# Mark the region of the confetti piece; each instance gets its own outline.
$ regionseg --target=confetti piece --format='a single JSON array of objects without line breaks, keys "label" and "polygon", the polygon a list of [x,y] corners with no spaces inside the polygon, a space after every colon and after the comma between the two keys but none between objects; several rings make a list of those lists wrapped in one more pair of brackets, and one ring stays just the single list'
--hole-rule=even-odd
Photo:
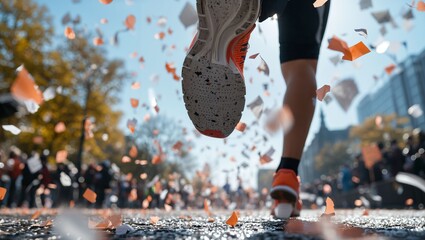
[{"label": "confetti piece", "polygon": [[154,155],[152,159],[152,164],[155,164],[153,165],[161,163],[161,157],[158,155]]},{"label": "confetti piece", "polygon": [[135,25],[136,21],[136,17],[133,15],[129,15],[125,20],[125,27],[126,25],[127,29],[134,30]]},{"label": "confetti piece", "polygon": [[108,23],[108,19],[104,18],[103,17],[100,21],[101,24],[107,24]]},{"label": "confetti piece", "polygon": [[22,131],[20,129],[13,125],[2,125],[2,128],[7,131],[11,132],[13,135],[17,135],[21,133]]},{"label": "confetti piece", "polygon": [[76,36],[75,33],[71,27],[66,27],[64,33],[65,37],[71,40],[75,39]]},{"label": "confetti piece", "polygon": [[160,219],[158,216],[153,216],[151,217],[150,218],[150,222],[152,225],[156,225]]},{"label": "confetti piece", "polygon": [[138,150],[136,146],[133,145],[130,149],[129,153],[130,157],[135,158],[136,158],[138,154]]},{"label": "confetti piece", "polygon": [[360,4],[360,9],[363,10],[373,7],[372,2],[372,0],[360,0],[359,6]]},{"label": "confetti piece", "polygon": [[360,28],[358,29],[354,29],[354,31],[358,33],[360,35],[366,38],[367,38],[368,34],[366,29]]},{"label": "confetti piece", "polygon": [[206,199],[204,199],[204,210],[207,214],[209,217],[211,214],[209,207],[208,200]]},{"label": "confetti piece", "polygon": [[334,203],[332,199],[328,197],[326,199],[326,206],[324,214],[321,216],[335,216]]},{"label": "confetti piece", "polygon": [[122,226],[122,215],[120,214],[114,214],[110,216],[107,219],[110,221],[111,225],[110,227],[112,228],[116,228],[120,226],[121,224]]},{"label": "confetti piece", "polygon": [[133,82],[131,86],[131,89],[136,90],[140,88],[140,83],[138,82]]},{"label": "confetti piece", "polygon": [[100,46],[104,44],[104,42],[102,38],[100,37],[95,37],[93,40],[93,44],[96,46]]},{"label": "confetti piece", "polygon": [[245,123],[241,122],[240,122],[236,125],[235,129],[241,132],[244,132],[246,128],[247,125]]},{"label": "confetti piece", "polygon": [[36,210],[32,216],[31,215],[31,220],[34,220],[39,218],[42,212],[40,211],[42,210],[37,210],[37,212]]},{"label": "confetti piece", "polygon": [[137,99],[131,98],[130,101],[131,105],[133,108],[137,108],[139,105],[139,100]]},{"label": "confetti piece", "polygon": [[348,111],[349,107],[350,107],[353,100],[358,94],[359,92],[356,84],[354,80],[352,79],[346,79],[341,81],[337,84],[331,89],[333,95],[337,101],[344,111]]},{"label": "confetti piece", "polygon": [[209,217],[207,221],[207,222],[211,223],[215,222],[215,219],[211,217]]},{"label": "confetti piece", "polygon": [[226,224],[227,224],[232,227],[234,228],[236,225],[238,221],[238,217],[235,211],[233,211],[231,216],[230,217],[226,222]]},{"label": "confetti piece", "polygon": [[317,8],[318,8],[324,5],[328,0],[316,0],[313,4],[314,7]]},{"label": "confetti piece", "polygon": [[259,72],[263,72],[266,76],[269,76],[270,72],[268,65],[264,59],[260,56],[261,60],[261,62],[259,66],[258,65],[257,69]]},{"label": "confetti piece", "polygon": [[83,196],[86,200],[93,204],[94,203],[96,202],[97,194],[91,190],[92,189],[87,188],[84,193]]},{"label": "confetti piece", "polygon": [[257,53],[252,55],[248,58],[252,59],[256,59],[259,54],[260,53]]},{"label": "confetti piece", "polygon": [[360,41],[352,47],[348,47],[347,43],[341,39],[337,38],[339,37],[333,36],[329,41],[328,49],[334,50],[337,51],[341,52],[345,55],[341,58],[344,60],[353,61],[362,56],[370,52],[370,51],[364,43]]},{"label": "confetti piece", "polygon": [[99,0],[99,2],[106,5],[111,3],[113,0]]},{"label": "confetti piece", "polygon": [[11,91],[12,95],[19,99],[27,100],[31,100],[37,104],[41,104],[43,101],[43,96],[37,85],[35,84],[34,80],[27,70],[25,68],[22,64],[21,66],[17,68],[17,76],[14,82],[11,87]]},{"label": "confetti piece", "polygon": [[0,200],[1,202],[4,198],[6,194],[7,190],[6,188],[0,187]]},{"label": "confetti piece", "polygon": [[408,114],[415,118],[418,118],[423,115],[423,110],[421,108],[419,104],[416,104],[409,107],[408,112]]},{"label": "confetti piece", "polygon": [[155,39],[159,40],[163,40],[165,37],[165,33],[163,32],[158,32],[160,33],[156,33],[154,36]]},{"label": "confetti piece", "polygon": [[388,75],[392,75],[390,74],[396,69],[396,65],[394,64],[392,64],[386,67],[385,66],[385,71]]},{"label": "confetti piece", "polygon": [[325,85],[320,88],[316,90],[317,99],[320,101],[322,101],[326,95],[330,90],[330,86],[329,85]]},{"label": "confetti piece", "polygon": [[425,2],[424,1],[420,1],[417,3],[417,7],[416,8],[418,11],[425,12]]},{"label": "confetti piece", "polygon": [[172,150],[176,152],[180,152],[183,146],[183,143],[181,141],[177,141],[172,147]]},{"label": "confetti piece", "polygon": [[263,111],[263,107],[264,103],[261,97],[259,95],[254,101],[247,105],[247,106],[253,113],[258,120],[261,116]]}]

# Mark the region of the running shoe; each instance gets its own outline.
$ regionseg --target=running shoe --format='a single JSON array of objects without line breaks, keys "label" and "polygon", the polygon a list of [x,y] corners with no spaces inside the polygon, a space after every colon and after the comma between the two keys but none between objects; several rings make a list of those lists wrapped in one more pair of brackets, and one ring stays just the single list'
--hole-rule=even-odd
[{"label": "running shoe", "polygon": [[275,174],[270,192],[271,197],[275,200],[274,204],[272,208],[272,215],[280,219],[286,219],[290,217],[295,217],[299,216],[302,208],[302,203],[299,197],[300,182],[294,171],[286,169],[281,169]]},{"label": "running shoe", "polygon": [[182,84],[185,106],[196,129],[203,134],[211,137],[224,138],[231,134],[240,120],[245,103],[245,96],[246,92],[243,73],[244,63],[248,49],[248,43],[251,33],[255,27],[255,23],[259,15],[261,0],[197,0],[197,9],[199,21],[197,33],[193,41],[183,64],[182,75]]}]

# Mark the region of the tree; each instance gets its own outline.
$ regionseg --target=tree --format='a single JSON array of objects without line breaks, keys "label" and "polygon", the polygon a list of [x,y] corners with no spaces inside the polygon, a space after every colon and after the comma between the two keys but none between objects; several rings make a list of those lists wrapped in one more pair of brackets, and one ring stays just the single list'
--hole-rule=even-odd
[{"label": "tree", "polygon": [[395,139],[402,143],[403,135],[411,131],[411,129],[405,127],[409,120],[408,118],[404,117],[399,117],[394,114],[390,115],[386,115],[371,117],[367,119],[361,124],[352,128],[350,132],[350,138],[355,138],[360,140],[362,145],[366,145],[379,142],[390,141],[391,139]]},{"label": "tree", "polygon": [[321,174],[328,175],[336,175],[339,171],[339,167],[346,163],[349,164],[352,158],[350,151],[351,144],[347,141],[341,141],[331,145],[332,144],[327,144],[322,148],[318,154],[315,159],[315,167],[317,171]]},{"label": "tree", "polygon": [[[85,144],[87,153],[84,158],[86,162],[100,160],[107,158],[118,159],[122,154],[121,150],[124,145],[124,136],[117,126],[121,116],[120,112],[112,109],[113,105],[118,103],[117,95],[128,76],[124,69],[124,63],[120,60],[108,60],[105,49],[91,43],[91,32],[82,30],[78,23],[74,23],[73,27],[77,35],[74,40],[69,40],[64,37],[62,28],[57,37],[57,42],[52,43],[55,37],[50,17],[46,8],[38,5],[32,1],[16,1],[0,0],[0,79],[6,83],[6,87],[0,89],[0,93],[9,92],[9,87],[16,77],[15,72],[16,68],[22,64],[32,75],[42,91],[50,87],[63,89],[54,99],[43,103],[38,111],[34,114],[6,119],[7,123],[27,129],[16,138],[0,129],[0,139],[9,139],[9,144],[14,144],[26,152],[48,150],[53,154],[62,149],[68,150],[71,159],[76,160],[79,144],[80,131],[84,117],[90,119],[93,124],[93,137],[87,140]],[[54,131],[55,126],[61,122],[65,123],[66,131],[59,133]]]},{"label": "tree", "polygon": [[[185,130],[177,123],[171,119],[163,116],[156,116],[139,125],[133,135],[127,137],[126,149],[127,149],[126,155],[129,156],[129,152],[132,147],[137,147],[137,156],[129,163],[119,163],[118,165],[124,173],[132,172],[134,176],[138,176],[142,173],[147,173],[149,178],[159,175],[163,178],[167,178],[169,174],[177,173],[185,177],[195,167],[195,163],[193,157],[190,152],[193,147],[193,143],[185,138]],[[156,164],[152,163],[154,156],[159,154],[158,147],[159,145],[165,157],[160,163]],[[147,165],[139,166],[135,167],[135,160],[147,160]],[[176,148],[178,142],[181,142],[181,148]]]}]

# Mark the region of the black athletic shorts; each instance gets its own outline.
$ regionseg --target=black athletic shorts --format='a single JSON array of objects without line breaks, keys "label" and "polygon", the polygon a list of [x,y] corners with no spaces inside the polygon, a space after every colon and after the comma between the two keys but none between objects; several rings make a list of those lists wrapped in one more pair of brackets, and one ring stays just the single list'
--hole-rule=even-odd
[{"label": "black athletic shorts", "polygon": [[263,0],[261,12],[259,20],[261,22],[275,14],[278,15],[279,38],[280,50],[280,62],[282,63],[299,59],[318,59],[321,44],[324,34],[327,22],[330,6],[330,0],[320,7],[316,8],[312,5],[316,0]]}]

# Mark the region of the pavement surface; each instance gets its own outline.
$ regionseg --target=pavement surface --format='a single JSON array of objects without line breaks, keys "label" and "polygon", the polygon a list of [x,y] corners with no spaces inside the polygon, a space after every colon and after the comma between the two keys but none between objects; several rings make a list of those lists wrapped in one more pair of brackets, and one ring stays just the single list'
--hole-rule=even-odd
[{"label": "pavement surface", "polygon": [[[320,217],[322,212],[318,210],[303,210],[301,217],[284,221],[271,218],[267,211],[239,211],[239,219],[235,227],[231,227],[225,223],[233,211],[216,211],[210,218],[204,211],[165,211],[123,210],[118,213],[111,210],[47,210],[41,211],[41,215],[32,220],[35,210],[16,210],[0,209],[0,239],[425,239],[425,210],[336,210],[336,215],[332,217]],[[105,219],[100,216],[117,214],[122,217],[123,224],[118,227],[93,229],[89,229],[89,220],[97,224]]]}]

